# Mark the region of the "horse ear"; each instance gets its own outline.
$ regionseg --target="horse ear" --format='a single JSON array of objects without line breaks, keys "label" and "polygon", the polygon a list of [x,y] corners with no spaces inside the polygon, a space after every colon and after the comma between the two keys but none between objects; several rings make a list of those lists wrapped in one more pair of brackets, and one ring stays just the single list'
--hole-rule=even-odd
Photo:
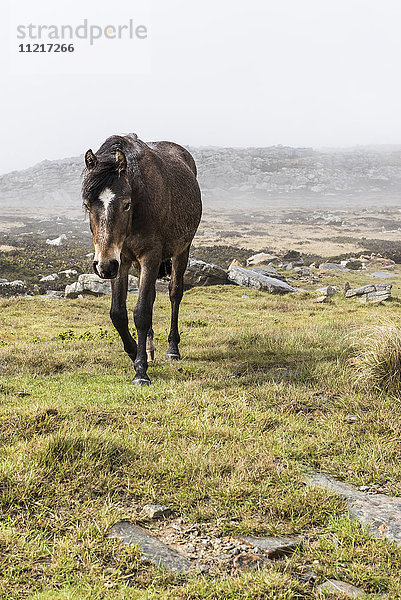
[{"label": "horse ear", "polygon": [[125,155],[121,150],[117,149],[115,155],[115,159],[116,163],[119,173],[120,173],[126,170],[127,166],[126,156]]},{"label": "horse ear", "polygon": [[91,149],[89,149],[85,154],[85,163],[88,170],[90,171],[96,166],[98,161],[96,157]]}]

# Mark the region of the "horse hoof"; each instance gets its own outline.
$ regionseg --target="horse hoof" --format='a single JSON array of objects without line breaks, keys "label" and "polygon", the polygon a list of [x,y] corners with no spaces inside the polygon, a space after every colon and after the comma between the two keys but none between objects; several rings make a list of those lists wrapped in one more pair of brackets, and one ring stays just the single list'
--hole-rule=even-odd
[{"label": "horse hoof", "polygon": [[178,361],[181,359],[180,354],[172,353],[168,353],[167,352],[166,357],[167,360]]},{"label": "horse hoof", "polygon": [[134,378],[132,382],[134,386],[149,386],[151,383],[150,379],[138,378]]}]

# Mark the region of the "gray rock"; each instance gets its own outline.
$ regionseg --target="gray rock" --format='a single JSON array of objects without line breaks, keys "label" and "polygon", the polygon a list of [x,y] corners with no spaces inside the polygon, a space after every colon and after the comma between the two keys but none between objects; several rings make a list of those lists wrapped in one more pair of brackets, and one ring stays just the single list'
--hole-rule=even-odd
[{"label": "gray rock", "polygon": [[366,596],[366,594],[363,590],[345,582],[334,580],[328,580],[322,584],[317,587],[317,590],[321,592],[326,592],[330,594],[335,594],[339,596],[352,599]]},{"label": "gray rock", "polygon": [[298,266],[293,269],[295,273],[301,276],[309,276],[310,274],[310,269],[306,267],[300,267]]},{"label": "gray rock", "polygon": [[347,290],[345,296],[348,298],[365,294],[378,291],[384,291],[388,289],[392,285],[388,284],[370,284],[357,288],[352,288]]},{"label": "gray rock", "polygon": [[53,274],[46,276],[42,277],[39,281],[42,282],[48,282],[57,280],[59,277],[57,273],[53,273]]},{"label": "gray rock", "polygon": [[191,568],[191,562],[174,550],[153,536],[149,534],[143,529],[126,521],[121,521],[113,526],[109,534],[109,538],[115,538],[119,539],[126,545],[137,546],[141,551],[145,558],[160,566],[172,571],[180,573],[187,573]]},{"label": "gray rock", "polygon": [[200,260],[189,259],[187,267],[184,276],[184,285],[189,286],[202,286],[227,284],[228,280],[226,271],[218,265],[210,264]]},{"label": "gray rock", "polygon": [[65,296],[63,291],[53,290],[48,290],[46,291],[46,295],[45,297],[49,298],[64,299]]},{"label": "gray rock", "polygon": [[278,272],[274,267],[267,265],[263,266],[260,266],[254,267],[253,266],[252,271],[259,273],[263,275],[284,281],[285,281],[285,277]]},{"label": "gray rock", "polygon": [[[98,296],[111,294],[111,281],[102,279],[95,274],[83,274],[78,277],[78,281],[66,286],[65,291],[65,298],[76,298],[80,295],[91,295]],[[137,278],[133,276],[129,276],[128,287],[128,294],[134,294],[138,292]]]},{"label": "gray rock", "polygon": [[3,284],[8,284],[9,282],[8,280],[4,278],[0,278],[0,285]]},{"label": "gray rock", "polygon": [[329,271],[336,270],[344,271],[348,271],[348,269],[340,264],[334,263],[321,263],[319,267],[320,270],[325,270]]},{"label": "gray rock", "polygon": [[7,285],[13,287],[24,287],[25,285],[23,281],[21,280],[15,280],[10,282],[9,282],[5,284],[1,284],[3,285]]},{"label": "gray rock", "polygon": [[77,271],[74,269],[66,269],[68,270],[64,270],[60,272],[59,271],[59,275],[64,275],[68,278],[71,276],[77,275]]},{"label": "gray rock", "polygon": [[163,519],[169,517],[172,513],[171,507],[160,505],[149,505],[151,504],[143,506],[143,513],[148,517],[155,520],[159,519]]},{"label": "gray rock", "polygon": [[65,244],[67,240],[67,236],[65,234],[61,234],[59,237],[52,240],[50,239],[46,239],[46,244],[54,246],[61,246]]},{"label": "gray rock", "polygon": [[397,274],[387,272],[377,271],[379,272],[375,272],[368,275],[371,277],[378,278],[378,279],[382,279],[398,277],[400,276]]},{"label": "gray rock", "polygon": [[266,553],[268,558],[272,560],[278,559],[293,553],[302,543],[302,538],[293,538],[295,539],[268,536],[259,538],[250,536],[241,536],[239,539],[253,546],[258,550],[262,550]]},{"label": "gray rock", "polygon": [[263,252],[255,254],[247,259],[247,266],[251,266],[265,264],[271,263],[270,262],[278,259],[278,257],[272,254],[262,253]]},{"label": "gray rock", "polygon": [[361,298],[361,302],[366,302],[379,303],[388,300],[391,296],[391,292],[389,291],[387,292],[373,292],[366,294]]},{"label": "gray rock", "polygon": [[310,484],[329,489],[333,491],[345,499],[348,506],[348,510],[351,517],[360,521],[363,525],[367,527],[372,536],[376,538],[385,538],[401,546],[401,498],[391,497],[384,494],[380,494],[368,495],[360,491],[352,485],[341,482],[332,477],[322,473],[314,473],[306,479]]},{"label": "gray rock", "polygon": [[285,282],[274,278],[266,276],[251,270],[236,266],[233,266],[228,273],[228,279],[233,283],[262,291],[281,294],[291,292],[295,292],[300,290],[289,285]]},{"label": "gray rock", "polygon": [[339,289],[335,286],[328,285],[328,286],[321,288],[319,288],[315,291],[318,292],[324,296],[331,297],[335,295]]},{"label": "gray rock", "polygon": [[391,292],[392,284],[371,284],[358,288],[352,289],[348,289],[345,294],[346,298],[350,298],[356,296],[363,296],[362,301],[367,302],[379,302],[387,300],[391,296]]}]

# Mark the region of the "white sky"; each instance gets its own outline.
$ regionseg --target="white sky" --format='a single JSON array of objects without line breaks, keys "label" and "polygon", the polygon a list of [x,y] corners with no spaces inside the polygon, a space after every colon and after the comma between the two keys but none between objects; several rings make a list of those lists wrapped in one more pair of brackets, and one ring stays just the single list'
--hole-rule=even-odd
[{"label": "white sky", "polygon": [[[358,144],[401,144],[401,2],[396,0],[203,0],[152,0],[148,42],[151,53],[150,71],[144,74],[118,75],[59,75],[55,69],[46,74],[8,75],[3,61],[0,93],[1,121],[0,173],[29,166],[46,158],[52,159],[80,154],[90,147],[96,150],[106,137],[114,133],[137,132],[142,139],[169,139],[189,145],[266,146],[280,143],[297,146],[350,146]],[[68,22],[70,7],[82,7],[82,19],[87,16],[85,0],[54,0],[50,22]],[[120,0],[112,6],[113,21],[119,20],[115,12],[119,6],[132,8],[133,17],[138,0]],[[120,61],[131,61],[124,48]],[[109,0],[97,0],[98,5],[113,5]],[[8,20],[1,18],[3,34]],[[1,53],[0,60],[7,61],[7,54]]]}]

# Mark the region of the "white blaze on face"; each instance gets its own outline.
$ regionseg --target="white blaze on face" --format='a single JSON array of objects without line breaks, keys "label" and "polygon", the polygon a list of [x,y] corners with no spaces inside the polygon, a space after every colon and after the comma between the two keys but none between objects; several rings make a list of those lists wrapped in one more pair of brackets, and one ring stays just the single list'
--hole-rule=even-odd
[{"label": "white blaze on face", "polygon": [[107,221],[109,207],[112,201],[115,197],[115,195],[110,188],[105,188],[101,193],[99,196],[99,200],[103,203],[105,212],[106,219]]},{"label": "white blaze on face", "polygon": [[[120,257],[121,249],[114,245],[108,248],[106,252],[102,252],[102,248],[99,244],[95,244],[95,255],[94,260],[101,263],[106,256],[108,260],[115,259],[120,263]],[[115,197],[114,192],[109,188],[105,188],[99,196],[99,201],[103,203],[106,221],[107,221],[108,217],[108,211],[111,203]]]}]

